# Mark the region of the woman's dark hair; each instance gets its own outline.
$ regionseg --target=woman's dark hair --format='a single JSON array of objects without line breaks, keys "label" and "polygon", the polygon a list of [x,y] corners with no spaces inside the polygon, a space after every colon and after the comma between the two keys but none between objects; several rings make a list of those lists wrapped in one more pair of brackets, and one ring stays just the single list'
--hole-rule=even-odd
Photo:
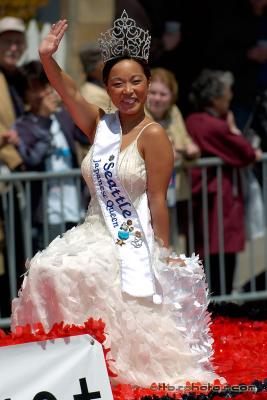
[{"label": "woman's dark hair", "polygon": [[143,70],[145,75],[148,80],[151,78],[151,73],[149,65],[145,60],[128,56],[123,56],[121,57],[115,58],[108,61],[106,63],[103,69],[102,75],[103,77],[103,81],[106,85],[107,84],[110,72],[113,66],[119,62],[123,60],[127,60],[127,59],[136,61],[138,63],[142,66]]},{"label": "woman's dark hair", "polygon": [[21,73],[23,77],[23,92],[24,96],[27,89],[42,85],[44,86],[48,84],[49,82],[42,65],[39,61],[32,61],[23,65],[21,68]]},{"label": "woman's dark hair", "polygon": [[193,103],[197,110],[203,110],[208,107],[212,105],[213,100],[222,96],[226,87],[231,87],[234,81],[232,73],[227,71],[211,70],[205,70],[202,71],[198,78],[193,82],[189,96],[190,101]]}]

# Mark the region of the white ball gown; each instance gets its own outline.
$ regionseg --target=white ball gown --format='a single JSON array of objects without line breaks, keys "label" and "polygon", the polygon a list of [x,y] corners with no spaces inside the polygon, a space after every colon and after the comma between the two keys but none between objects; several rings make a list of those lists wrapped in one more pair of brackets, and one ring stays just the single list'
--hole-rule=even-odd
[{"label": "white ball gown", "polygon": [[[209,333],[210,318],[207,312],[207,290],[202,266],[198,262],[197,257],[184,258],[186,266],[182,267],[178,265],[168,267],[161,256],[165,252],[157,245],[153,256],[164,296],[163,304],[154,304],[151,298],[133,297],[121,291],[120,268],[117,249],[106,225],[97,199],[93,182],[90,173],[90,164],[93,151],[89,151],[82,164],[82,174],[88,186],[92,197],[84,223],[66,232],[62,237],[58,237],[44,250],[36,254],[27,264],[28,272],[25,277],[18,298],[14,299],[12,305],[12,330],[15,326],[41,322],[46,330],[50,329],[54,323],[62,321],[69,324],[82,324],[90,317],[101,319],[106,323],[107,345],[111,347],[111,355],[115,362],[112,368],[119,376],[113,381],[147,387],[154,382],[163,382],[172,384],[183,384],[187,381],[196,382],[211,382],[218,377],[214,371],[211,362],[213,341]],[[138,151],[137,139],[119,154],[118,169],[120,179],[136,207],[146,191],[146,174],[145,163]]]}]

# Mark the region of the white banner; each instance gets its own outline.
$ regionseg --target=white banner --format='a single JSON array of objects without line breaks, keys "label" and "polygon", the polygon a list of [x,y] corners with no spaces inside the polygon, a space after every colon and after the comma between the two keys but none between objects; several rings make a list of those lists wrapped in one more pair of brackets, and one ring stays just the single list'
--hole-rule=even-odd
[{"label": "white banner", "polygon": [[84,400],[97,399],[112,400],[113,398],[103,353],[102,346],[89,335],[76,336],[10,346],[0,348],[0,400]]}]

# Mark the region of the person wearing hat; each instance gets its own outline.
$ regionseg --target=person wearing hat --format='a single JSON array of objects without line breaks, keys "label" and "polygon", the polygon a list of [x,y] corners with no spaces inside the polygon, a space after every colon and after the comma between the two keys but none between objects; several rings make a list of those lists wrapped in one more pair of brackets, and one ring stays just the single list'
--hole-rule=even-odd
[{"label": "person wearing hat", "polygon": [[21,158],[13,145],[16,143],[17,137],[16,133],[10,129],[16,118],[23,114],[24,109],[23,102],[19,94],[19,89],[21,82],[20,74],[17,67],[17,63],[21,57],[26,47],[25,32],[25,26],[23,20],[13,17],[5,17],[0,20],[0,91],[1,95],[0,116],[0,162],[4,163],[10,170],[16,169],[22,162]]},{"label": "person wearing hat", "polygon": [[111,106],[110,102],[109,97],[104,87],[102,80],[102,74],[103,64],[99,47],[96,43],[89,43],[84,47],[80,50],[79,54],[81,63],[86,77],[86,81],[81,87],[81,92],[85,99],[90,102],[105,110],[110,112]]},{"label": "person wearing hat", "polygon": [[[21,83],[20,73],[17,67],[17,63],[22,55],[26,47],[25,32],[25,26],[22,20],[14,17],[5,17],[0,20],[0,108],[0,175],[5,172],[13,171],[20,168],[23,161],[15,146],[18,139],[17,133],[11,128],[16,118],[23,114],[24,109],[23,102],[19,94],[19,87]],[[2,317],[10,315],[8,275],[5,270],[4,252],[5,240],[3,225],[3,217],[0,209],[0,289],[1,293],[0,312]],[[0,183],[0,194],[6,190],[6,186]],[[18,226],[18,220],[16,215],[17,223]]]}]

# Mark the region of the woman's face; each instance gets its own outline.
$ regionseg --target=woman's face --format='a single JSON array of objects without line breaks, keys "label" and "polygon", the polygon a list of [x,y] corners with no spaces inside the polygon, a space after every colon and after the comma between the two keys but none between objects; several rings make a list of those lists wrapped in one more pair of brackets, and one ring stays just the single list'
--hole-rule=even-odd
[{"label": "woman's face", "polygon": [[142,66],[137,61],[125,59],[120,61],[111,68],[106,87],[108,93],[112,102],[118,110],[122,113],[131,115],[143,111],[145,102],[146,102],[148,90],[148,81],[144,73]]},{"label": "woman's face", "polygon": [[230,87],[225,87],[223,94],[219,97],[213,99],[212,105],[220,117],[225,117],[227,114],[229,110],[231,102],[233,95],[232,91]]},{"label": "woman's face", "polygon": [[148,106],[149,110],[156,119],[161,119],[172,105],[172,94],[170,90],[166,85],[166,84],[159,80],[154,80],[156,81],[151,82],[149,91],[148,100]]}]

